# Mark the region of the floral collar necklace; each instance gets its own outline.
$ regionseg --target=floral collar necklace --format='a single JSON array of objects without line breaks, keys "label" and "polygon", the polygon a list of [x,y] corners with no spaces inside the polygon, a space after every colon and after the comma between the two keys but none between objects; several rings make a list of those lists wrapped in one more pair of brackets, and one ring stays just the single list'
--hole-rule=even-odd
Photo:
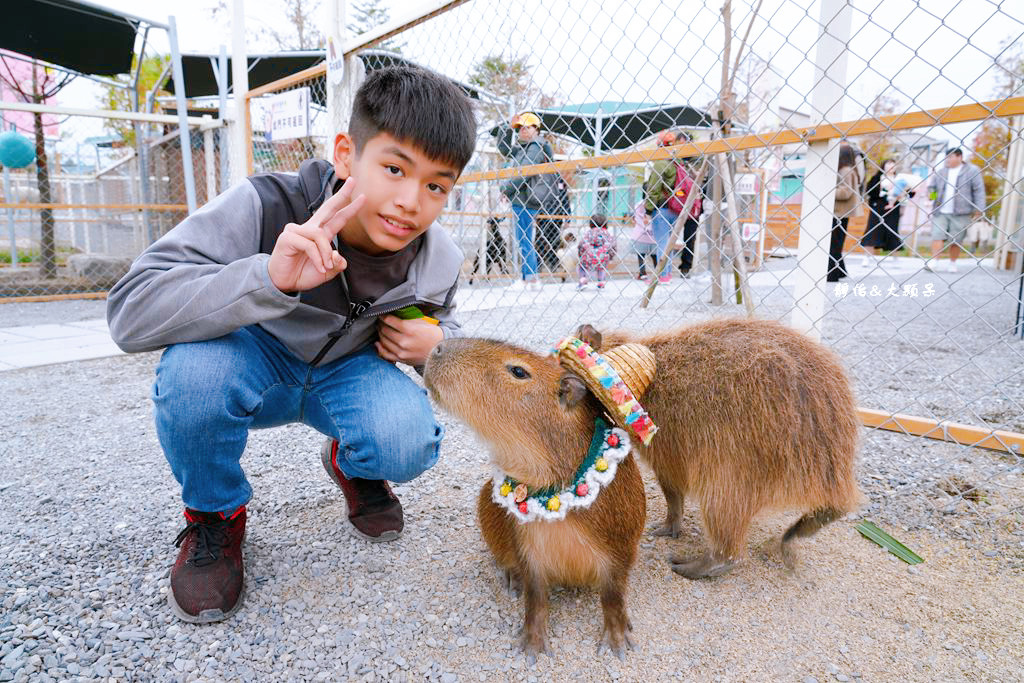
[{"label": "floral collar necklace", "polygon": [[596,417],[594,432],[587,455],[577,470],[570,484],[564,487],[553,486],[531,490],[527,485],[508,476],[502,470],[496,470],[492,480],[492,499],[522,523],[540,520],[555,521],[564,519],[569,510],[589,508],[595,500],[602,486],[607,486],[614,479],[618,464],[630,454],[631,445],[627,432],[617,427],[612,427],[601,417]]}]

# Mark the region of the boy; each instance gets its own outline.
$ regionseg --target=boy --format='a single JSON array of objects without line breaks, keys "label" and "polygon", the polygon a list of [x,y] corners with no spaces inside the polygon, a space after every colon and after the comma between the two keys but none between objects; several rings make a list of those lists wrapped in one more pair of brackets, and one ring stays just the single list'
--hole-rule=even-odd
[{"label": "boy", "polygon": [[[175,541],[181,549],[171,572],[170,605],[185,622],[202,623],[225,619],[240,607],[243,582],[241,546],[251,490],[239,465],[249,430],[300,421],[330,437],[321,452],[323,465],[347,498],[349,530],[370,541],[394,540],[403,528],[402,508],[386,481],[408,482],[436,463],[442,434],[423,391],[393,364],[420,366],[440,339],[459,334],[453,300],[463,256],[442,228],[432,225],[473,151],[476,128],[470,100],[449,80],[420,68],[393,68],[372,72],[356,93],[349,130],[334,137],[333,165],[321,160],[304,161],[298,173],[256,176],[227,190],[148,248],[108,295],[108,321],[113,338],[124,351],[137,352],[167,347],[159,363],[153,394],[158,439],[182,491],[187,525]],[[411,305],[430,318],[405,319],[391,314]]]}]

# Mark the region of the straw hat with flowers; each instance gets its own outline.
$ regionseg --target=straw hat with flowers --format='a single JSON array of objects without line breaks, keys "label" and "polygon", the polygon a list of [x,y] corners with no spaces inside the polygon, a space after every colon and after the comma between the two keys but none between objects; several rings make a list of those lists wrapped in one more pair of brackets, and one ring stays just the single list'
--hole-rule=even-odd
[{"label": "straw hat with flowers", "polygon": [[653,377],[656,369],[654,353],[644,345],[633,343],[624,344],[610,349],[602,354],[595,351],[589,344],[575,337],[567,337],[556,345],[552,352],[566,369],[580,377],[588,387],[607,409],[609,416],[617,425],[639,438],[644,445],[648,445],[657,429],[639,401]]}]

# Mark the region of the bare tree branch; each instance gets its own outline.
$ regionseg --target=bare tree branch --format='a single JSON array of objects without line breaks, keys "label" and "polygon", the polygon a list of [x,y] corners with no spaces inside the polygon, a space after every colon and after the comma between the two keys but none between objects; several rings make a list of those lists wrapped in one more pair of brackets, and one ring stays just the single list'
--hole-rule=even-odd
[{"label": "bare tree branch", "polygon": [[759,0],[757,6],[754,8],[743,37],[736,54],[732,70],[728,80],[728,92],[732,91],[734,79],[739,67],[744,49],[754,22],[758,16],[763,0]]}]

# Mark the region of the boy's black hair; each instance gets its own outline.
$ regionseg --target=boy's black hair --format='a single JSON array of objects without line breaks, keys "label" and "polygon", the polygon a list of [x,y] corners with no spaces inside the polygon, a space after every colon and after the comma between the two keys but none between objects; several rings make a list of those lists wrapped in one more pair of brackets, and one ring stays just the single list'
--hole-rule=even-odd
[{"label": "boy's black hair", "polygon": [[592,227],[603,228],[607,228],[607,219],[605,215],[600,213],[594,213],[590,218],[590,224]]},{"label": "boy's black hair", "polygon": [[476,133],[476,123],[472,105],[468,97],[450,80],[434,72],[417,67],[398,66],[371,71],[356,92],[349,128],[356,154],[361,154],[367,141],[383,131],[401,142],[412,144],[432,160],[452,166],[461,172],[473,155]]},{"label": "boy's black hair", "polygon": [[946,156],[956,155],[962,158],[963,156],[963,152],[961,148],[957,147],[953,148],[947,149]]}]

